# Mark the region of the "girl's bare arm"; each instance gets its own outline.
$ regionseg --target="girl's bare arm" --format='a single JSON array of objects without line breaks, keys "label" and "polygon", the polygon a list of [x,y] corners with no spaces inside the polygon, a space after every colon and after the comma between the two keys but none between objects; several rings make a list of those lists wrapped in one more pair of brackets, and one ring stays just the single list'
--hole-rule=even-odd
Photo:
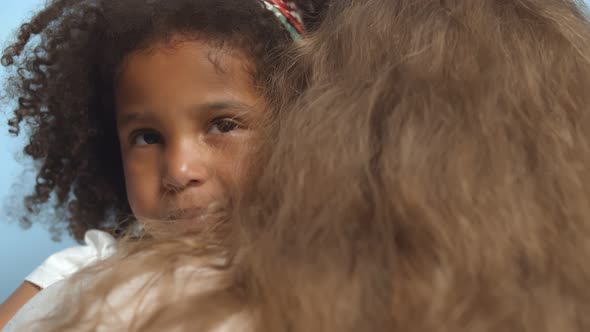
[{"label": "girl's bare arm", "polygon": [[2,329],[6,324],[20,309],[26,303],[41,290],[39,287],[29,282],[25,281],[10,296],[7,300],[0,305],[0,329]]}]

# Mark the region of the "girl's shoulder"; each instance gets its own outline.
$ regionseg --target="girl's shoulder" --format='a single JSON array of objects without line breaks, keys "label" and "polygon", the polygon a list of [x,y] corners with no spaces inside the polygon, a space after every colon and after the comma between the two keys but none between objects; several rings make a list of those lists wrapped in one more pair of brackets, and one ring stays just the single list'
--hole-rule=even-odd
[{"label": "girl's shoulder", "polygon": [[90,230],[85,233],[84,241],[84,245],[75,246],[63,250],[52,255],[44,261],[41,265],[24,279],[42,288],[45,288],[59,281],[66,279],[83,268],[105,259],[113,255],[116,251],[116,239],[111,235],[103,231],[97,230]]}]

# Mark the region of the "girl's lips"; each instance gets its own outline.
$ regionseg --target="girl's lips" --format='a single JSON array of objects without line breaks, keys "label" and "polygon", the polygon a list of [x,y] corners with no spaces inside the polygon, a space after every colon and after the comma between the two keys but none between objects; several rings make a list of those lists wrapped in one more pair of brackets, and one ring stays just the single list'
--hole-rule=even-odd
[{"label": "girl's lips", "polygon": [[199,221],[208,219],[213,218],[217,219],[225,215],[227,211],[222,204],[216,203],[211,203],[207,208],[199,207],[194,207],[178,209],[170,210],[164,215],[162,219],[166,221]]},{"label": "girl's lips", "polygon": [[173,223],[178,226],[183,225],[190,226],[188,225],[209,224],[222,220],[227,217],[227,210],[220,205],[210,205],[209,208],[194,207],[186,209],[177,209],[169,212],[163,220],[169,222]]}]

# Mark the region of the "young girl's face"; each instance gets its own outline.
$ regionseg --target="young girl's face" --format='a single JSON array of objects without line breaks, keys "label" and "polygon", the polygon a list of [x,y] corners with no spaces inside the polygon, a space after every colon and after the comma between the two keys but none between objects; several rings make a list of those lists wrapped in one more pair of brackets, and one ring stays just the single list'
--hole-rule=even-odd
[{"label": "young girl's face", "polygon": [[232,191],[243,189],[248,182],[249,170],[254,161],[255,148],[260,136],[258,128],[267,111],[266,105],[254,87],[251,75],[248,70],[251,66],[246,57],[229,51],[213,47],[202,41],[177,41],[155,44],[147,50],[137,51],[130,54],[122,67],[117,87],[117,125],[121,148],[128,199],[132,211],[139,220],[143,218],[175,221],[176,225],[192,226],[205,221],[210,213],[228,208]]}]

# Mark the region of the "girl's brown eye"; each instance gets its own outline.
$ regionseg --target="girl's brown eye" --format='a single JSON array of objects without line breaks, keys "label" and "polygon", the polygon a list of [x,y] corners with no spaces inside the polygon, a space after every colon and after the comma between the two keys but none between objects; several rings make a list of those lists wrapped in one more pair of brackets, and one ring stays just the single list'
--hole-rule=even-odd
[{"label": "girl's brown eye", "polygon": [[228,118],[222,118],[213,121],[211,126],[209,130],[209,133],[217,134],[221,134],[230,132],[238,128],[240,125],[238,122],[232,119]]},{"label": "girl's brown eye", "polygon": [[139,132],[133,135],[132,136],[131,141],[133,145],[150,145],[163,143],[160,135],[156,133],[152,132]]}]

